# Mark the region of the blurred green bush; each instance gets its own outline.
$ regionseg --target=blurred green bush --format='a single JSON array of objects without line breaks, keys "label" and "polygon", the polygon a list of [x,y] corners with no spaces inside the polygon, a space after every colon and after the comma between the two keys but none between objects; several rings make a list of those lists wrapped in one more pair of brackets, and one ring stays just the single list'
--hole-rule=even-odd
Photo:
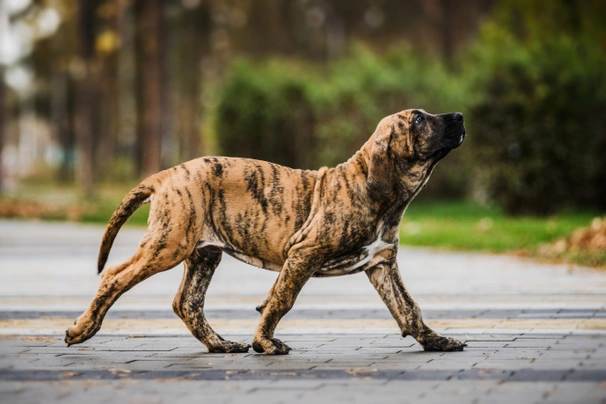
[{"label": "blurred green bush", "polygon": [[470,119],[473,123],[470,136],[471,154],[480,182],[490,196],[510,214],[552,214],[564,208],[585,207],[606,211],[606,58],[603,50],[604,30],[596,30],[592,23],[600,13],[595,10],[595,2],[587,2],[574,9],[566,1],[552,1],[547,9],[542,1],[516,1],[504,2],[491,23],[485,25],[479,41],[471,52],[470,62],[477,67],[472,85],[481,96],[471,108]]},{"label": "blurred green bush", "polygon": [[[458,98],[462,91],[442,64],[436,60],[420,58],[408,47],[398,47],[379,57],[358,45],[347,58],[323,68],[297,61],[275,60],[255,63],[244,59],[234,63],[220,92],[216,116],[219,149],[224,155],[243,156],[267,160],[297,168],[317,168],[323,165],[333,166],[348,159],[371,135],[380,119],[389,114],[409,108],[423,108],[430,112],[445,112],[460,104]],[[451,167],[437,170],[430,187],[423,193],[439,197],[462,197],[467,193],[468,176],[459,156],[447,160]]]},{"label": "blurred green bush", "polygon": [[306,74],[293,65],[278,61],[272,61],[257,65],[245,60],[239,60],[233,64],[227,76],[224,87],[220,93],[217,111],[216,126],[218,135],[218,144],[221,152],[227,155],[261,159],[295,167],[307,167],[313,165],[313,153],[314,143],[313,130],[316,118],[310,101],[308,88],[315,78]]}]

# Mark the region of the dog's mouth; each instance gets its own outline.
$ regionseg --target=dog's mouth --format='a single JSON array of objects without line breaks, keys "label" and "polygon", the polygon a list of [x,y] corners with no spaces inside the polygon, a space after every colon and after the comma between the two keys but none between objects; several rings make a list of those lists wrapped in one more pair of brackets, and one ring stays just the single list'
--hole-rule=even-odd
[{"label": "dog's mouth", "polygon": [[463,142],[466,136],[466,131],[464,127],[463,130],[459,138],[458,143],[455,147],[455,148],[460,146]]},{"label": "dog's mouth", "polygon": [[466,136],[466,131],[464,125],[461,123],[452,123],[446,126],[445,132],[440,143],[439,148],[431,157],[435,160],[440,160],[446,156],[450,151],[459,147],[463,142]]},{"label": "dog's mouth", "polygon": [[447,143],[446,147],[453,149],[459,147],[463,142],[466,136],[466,130],[464,124],[461,122],[454,123],[450,123],[446,128],[445,133],[446,144]]}]

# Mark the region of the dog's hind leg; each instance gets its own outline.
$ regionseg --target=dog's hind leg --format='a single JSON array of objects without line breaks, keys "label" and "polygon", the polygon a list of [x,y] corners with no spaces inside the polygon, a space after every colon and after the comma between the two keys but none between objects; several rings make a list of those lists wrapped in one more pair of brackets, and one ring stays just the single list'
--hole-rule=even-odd
[{"label": "dog's hind leg", "polygon": [[[156,274],[170,269],[177,265],[184,260],[193,248],[193,245],[189,247],[184,231],[174,227],[162,232],[149,230],[143,238],[136,253],[124,263],[108,268],[103,272],[99,288],[90,306],[76,321],[73,326],[66,331],[65,342],[69,345],[80,343],[85,341],[97,333],[108,310],[121,295],[140,282]],[[182,240],[182,242],[174,248],[166,248],[167,240]]]},{"label": "dog's hind leg", "polygon": [[275,288],[279,278],[277,278],[272,287],[268,293],[267,297],[263,300],[263,302],[256,307],[256,311],[257,311],[261,314],[263,314],[263,312],[269,301],[273,295]]},{"label": "dog's hind leg", "polygon": [[221,260],[222,251],[215,247],[207,247],[202,249],[196,250],[185,261],[185,266],[183,278],[181,284],[173,302],[173,310],[184,322],[192,334],[208,348],[209,352],[216,353],[239,353],[248,352],[250,345],[239,342],[225,340],[213,330],[205,317],[203,313],[205,297],[208,287],[216,268]]},{"label": "dog's hind leg", "polygon": [[422,319],[421,312],[419,307],[407,291],[403,283],[395,260],[388,263],[376,266],[366,271],[367,276],[377,291],[398,324],[401,330],[403,336],[410,335],[418,341],[426,351],[462,351],[466,344],[453,338],[445,337],[441,336],[426,325]]}]

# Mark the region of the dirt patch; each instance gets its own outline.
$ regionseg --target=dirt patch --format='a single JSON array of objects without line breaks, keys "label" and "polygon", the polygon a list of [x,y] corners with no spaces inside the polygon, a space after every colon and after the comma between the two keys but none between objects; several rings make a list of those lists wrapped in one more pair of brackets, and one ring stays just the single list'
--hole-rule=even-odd
[{"label": "dirt patch", "polygon": [[606,267],[606,216],[594,218],[589,226],[577,229],[569,236],[547,245],[541,246],[539,250],[539,255],[550,258],[560,258],[564,259],[571,258],[576,258],[576,262],[580,260],[583,264],[598,267]]},{"label": "dirt patch", "polygon": [[75,206],[59,206],[43,203],[36,201],[30,201],[5,199],[0,201],[0,217],[8,218],[29,219],[62,220],[78,221],[82,214],[82,209]]},{"label": "dirt patch", "polygon": [[39,337],[24,337],[20,339],[23,341],[30,342],[35,341],[40,342],[44,342],[51,343],[56,342],[60,340],[59,338]]}]

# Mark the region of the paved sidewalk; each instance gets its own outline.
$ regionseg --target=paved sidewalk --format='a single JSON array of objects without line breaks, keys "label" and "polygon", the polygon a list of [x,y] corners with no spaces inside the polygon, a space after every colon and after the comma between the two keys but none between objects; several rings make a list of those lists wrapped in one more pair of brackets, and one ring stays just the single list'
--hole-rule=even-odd
[{"label": "paved sidewalk", "polygon": [[[180,267],[154,277],[126,293],[109,313],[99,334],[83,344],[67,348],[62,341],[63,332],[86,307],[99,284],[94,265],[103,227],[70,224],[0,221],[0,403],[52,402],[191,402],[218,403],[367,402],[380,403],[429,402],[606,403],[606,273],[583,268],[542,264],[520,258],[403,248],[399,258],[404,281],[421,306],[428,323],[441,333],[466,340],[469,346],[461,353],[427,353],[411,338],[400,338],[395,322],[364,275],[309,280],[294,308],[281,323],[276,334],[294,349],[288,356],[273,357],[255,354],[209,354],[171,311],[171,302],[182,275]],[[254,310],[270,288],[277,274],[248,266],[226,256],[211,283],[205,312],[214,328],[226,338],[250,342],[259,316]],[[119,234],[109,264],[121,261],[133,252],[143,230],[126,228]]]}]

